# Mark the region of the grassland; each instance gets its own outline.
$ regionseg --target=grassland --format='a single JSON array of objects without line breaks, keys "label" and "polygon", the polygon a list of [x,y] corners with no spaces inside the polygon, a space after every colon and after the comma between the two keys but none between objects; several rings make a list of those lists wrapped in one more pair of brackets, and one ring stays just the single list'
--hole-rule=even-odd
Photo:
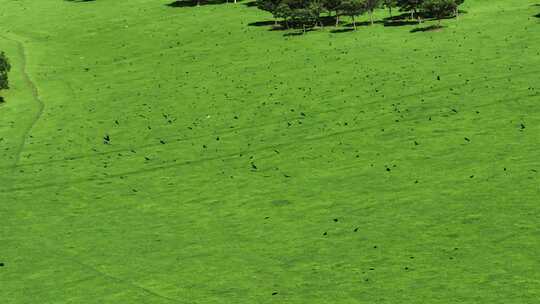
[{"label": "grassland", "polygon": [[0,0],[0,47],[12,59],[11,89],[3,93],[8,102],[0,106],[0,286],[0,303],[471,303],[536,303],[540,296],[540,198],[539,178],[540,164],[540,18],[540,7],[532,0],[469,0],[459,21],[444,20],[445,29],[436,32],[410,33],[415,26],[360,26],[357,32],[331,33],[329,28],[298,36],[283,36],[284,32],[249,24],[272,19],[269,15],[241,3],[184,8],[170,8],[165,0],[71,2],[58,0],[20,1]]}]

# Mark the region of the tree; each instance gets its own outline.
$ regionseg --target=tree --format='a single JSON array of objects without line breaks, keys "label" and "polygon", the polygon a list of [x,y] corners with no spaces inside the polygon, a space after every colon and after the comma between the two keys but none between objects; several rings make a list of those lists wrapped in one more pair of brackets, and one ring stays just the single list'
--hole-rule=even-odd
[{"label": "tree", "polygon": [[365,9],[369,12],[371,26],[372,25],[374,24],[373,15],[374,10],[381,5],[381,0],[364,0],[365,5]]},{"label": "tree", "polygon": [[287,28],[289,28],[289,21],[292,22],[293,26],[301,26],[305,34],[306,28],[313,26],[320,21],[320,14],[323,9],[321,2],[318,0],[282,0],[282,2],[278,5],[276,13],[276,17],[284,18]]},{"label": "tree", "polygon": [[422,10],[426,12],[429,15],[435,17],[438,21],[438,25],[440,26],[442,18],[452,15],[456,11],[457,5],[455,0],[425,0],[422,6]]},{"label": "tree", "polygon": [[305,35],[307,27],[311,27],[312,26],[317,22],[318,18],[311,9],[307,8],[298,8],[292,10],[291,18],[294,23],[301,26],[303,32]]},{"label": "tree", "polygon": [[410,12],[412,20],[413,18],[414,20],[415,14],[417,18],[419,23],[421,23],[421,21],[420,17],[418,13],[420,10],[424,1],[425,0],[397,0],[397,4],[400,8],[401,12],[402,11]]},{"label": "tree", "polygon": [[290,19],[292,15],[292,11],[289,6],[288,4],[283,1],[277,6],[277,7],[275,16],[278,18],[283,18],[285,22],[287,29],[289,29],[289,19]]},{"label": "tree", "polygon": [[463,4],[465,0],[456,0],[454,1],[456,5],[454,14],[455,14],[456,19],[459,19],[459,6]]},{"label": "tree", "polygon": [[356,26],[355,17],[363,14],[366,10],[365,0],[345,0],[340,7],[341,12],[345,15],[351,17],[353,23],[353,27],[356,32]]},{"label": "tree", "polygon": [[340,6],[342,5],[343,1],[344,0],[323,0],[322,4],[323,4],[324,9],[328,11],[329,14],[332,14],[332,12],[335,12],[336,20],[336,27],[337,27],[339,23],[340,11]]},{"label": "tree", "polygon": [[5,54],[4,52],[0,52],[0,90],[7,89],[9,89],[8,73],[11,69],[11,66],[9,60]]},{"label": "tree", "polygon": [[260,9],[268,12],[272,14],[274,18],[274,24],[277,25],[277,18],[279,18],[279,7],[282,2],[282,0],[256,0],[256,7]]},{"label": "tree", "polygon": [[308,8],[316,22],[316,23],[320,24],[321,27],[325,27],[320,17],[323,11],[325,10],[323,0],[310,0]]},{"label": "tree", "polygon": [[383,2],[384,6],[388,9],[390,17],[392,18],[392,9],[395,7],[397,7],[397,0],[383,0]]}]

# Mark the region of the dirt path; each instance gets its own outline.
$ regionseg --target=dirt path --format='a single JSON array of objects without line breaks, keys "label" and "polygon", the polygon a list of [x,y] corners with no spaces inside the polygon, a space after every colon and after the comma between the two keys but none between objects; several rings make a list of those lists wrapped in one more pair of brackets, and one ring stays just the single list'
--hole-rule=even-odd
[{"label": "dirt path", "polygon": [[21,72],[23,76],[24,81],[26,85],[31,91],[32,97],[37,107],[37,111],[34,117],[31,122],[24,131],[21,141],[16,150],[16,157],[12,169],[15,170],[19,163],[21,155],[26,145],[26,142],[30,133],[33,129],[38,120],[40,119],[44,110],[45,106],[41,99],[40,99],[38,90],[36,86],[30,77],[27,71],[27,59],[26,50],[24,47],[23,43],[18,40],[2,35],[0,36],[3,38],[15,42],[17,46],[18,51],[18,55],[21,60]]}]

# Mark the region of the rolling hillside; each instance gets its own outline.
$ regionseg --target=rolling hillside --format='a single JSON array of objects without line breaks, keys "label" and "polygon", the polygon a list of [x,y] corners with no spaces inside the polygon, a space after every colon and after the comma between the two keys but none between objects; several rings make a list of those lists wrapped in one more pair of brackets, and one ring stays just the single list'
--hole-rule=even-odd
[{"label": "rolling hillside", "polygon": [[[0,48],[12,59],[11,89],[2,93],[8,101],[0,106],[0,263],[0,303],[326,303],[536,303],[540,295],[540,198],[540,21],[537,0],[466,0],[460,20],[444,20],[441,31],[410,33],[416,26],[361,25],[356,32],[332,33],[330,28],[298,36],[270,29],[271,16],[244,3],[178,7],[167,6],[171,0],[151,0],[74,2],[59,0],[0,0]],[[376,18],[386,17],[387,11],[379,10]]]}]

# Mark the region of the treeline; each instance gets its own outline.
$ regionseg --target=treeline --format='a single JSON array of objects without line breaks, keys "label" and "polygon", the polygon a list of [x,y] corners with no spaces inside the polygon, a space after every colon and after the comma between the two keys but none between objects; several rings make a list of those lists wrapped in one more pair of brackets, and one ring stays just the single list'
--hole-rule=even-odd
[{"label": "treeline", "polygon": [[302,28],[305,33],[306,28],[319,26],[323,27],[329,16],[334,21],[337,27],[340,21],[340,17],[345,16],[350,17],[354,29],[356,30],[356,20],[360,15],[368,14],[372,25],[374,22],[374,11],[379,8],[385,8],[388,10],[391,18],[393,10],[398,10],[409,15],[411,19],[416,20],[420,24],[423,18],[434,18],[438,20],[440,25],[440,19],[456,16],[458,17],[459,7],[465,0],[256,0],[256,4],[259,9],[269,12],[273,15],[276,24],[281,23],[287,28]]}]

